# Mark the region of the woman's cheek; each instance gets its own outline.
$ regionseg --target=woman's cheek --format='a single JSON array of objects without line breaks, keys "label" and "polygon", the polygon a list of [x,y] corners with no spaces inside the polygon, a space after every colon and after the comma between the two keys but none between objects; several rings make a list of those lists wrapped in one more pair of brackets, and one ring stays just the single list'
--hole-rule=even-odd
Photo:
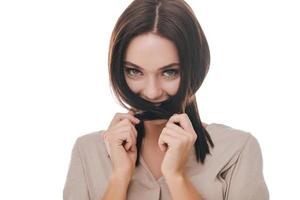
[{"label": "woman's cheek", "polygon": [[176,79],[172,81],[169,81],[164,83],[164,88],[165,88],[164,90],[170,95],[175,95],[177,92],[179,88],[180,80],[180,78]]},{"label": "woman's cheek", "polygon": [[139,93],[141,90],[144,83],[142,82],[144,81],[138,80],[133,80],[129,78],[125,78],[126,81],[129,88],[135,93]]}]

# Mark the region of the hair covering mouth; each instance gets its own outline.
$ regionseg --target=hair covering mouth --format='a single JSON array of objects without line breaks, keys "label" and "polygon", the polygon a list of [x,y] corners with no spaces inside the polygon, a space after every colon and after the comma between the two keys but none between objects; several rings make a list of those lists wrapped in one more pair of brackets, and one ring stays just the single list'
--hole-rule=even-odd
[{"label": "hair covering mouth", "polygon": [[136,111],[134,115],[136,117],[142,121],[149,120],[164,119],[168,119],[174,114],[178,112],[178,110],[173,108],[177,107],[172,104],[174,104],[173,99],[171,96],[170,98],[162,102],[158,103],[151,103],[157,108],[158,108],[157,110],[153,110],[149,109],[150,110],[144,110]]}]

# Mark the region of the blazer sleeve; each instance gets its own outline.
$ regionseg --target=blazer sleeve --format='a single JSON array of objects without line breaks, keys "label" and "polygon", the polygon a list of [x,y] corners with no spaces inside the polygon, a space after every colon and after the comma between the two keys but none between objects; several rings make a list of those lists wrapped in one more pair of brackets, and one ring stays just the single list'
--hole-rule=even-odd
[{"label": "blazer sleeve", "polygon": [[69,164],[69,167],[63,191],[63,199],[66,200],[90,200],[88,189],[85,176],[84,169],[80,153],[80,138],[77,138],[77,139],[73,147],[71,156],[71,160]]},{"label": "blazer sleeve", "polygon": [[261,150],[258,142],[255,137],[250,134],[234,165],[230,167],[225,178],[227,185],[225,197],[225,200],[269,200],[269,194],[263,175],[263,164]]}]

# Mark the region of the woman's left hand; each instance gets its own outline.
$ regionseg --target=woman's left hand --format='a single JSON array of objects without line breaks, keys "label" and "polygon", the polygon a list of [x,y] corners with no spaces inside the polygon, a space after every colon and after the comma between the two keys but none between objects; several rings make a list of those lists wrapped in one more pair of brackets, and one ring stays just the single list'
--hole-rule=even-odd
[{"label": "woman's left hand", "polygon": [[[172,176],[177,175],[184,176],[185,166],[189,156],[191,149],[192,149],[197,137],[197,135],[194,130],[191,122],[187,114],[183,113],[184,114],[174,114],[168,121],[166,125],[163,129],[160,135],[158,142],[159,147],[162,151],[166,152],[164,158],[162,162],[161,169],[163,176]],[[174,124],[178,123],[179,125]]]}]

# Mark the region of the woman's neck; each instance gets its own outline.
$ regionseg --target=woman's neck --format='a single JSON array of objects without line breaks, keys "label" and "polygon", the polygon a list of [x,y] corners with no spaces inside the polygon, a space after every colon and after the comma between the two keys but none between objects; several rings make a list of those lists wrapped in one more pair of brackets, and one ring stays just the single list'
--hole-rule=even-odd
[{"label": "woman's neck", "polygon": [[147,143],[150,144],[158,144],[158,140],[162,130],[165,126],[167,122],[167,120],[161,119],[163,120],[158,120],[144,121],[144,127],[145,135],[144,140],[147,140]]}]

